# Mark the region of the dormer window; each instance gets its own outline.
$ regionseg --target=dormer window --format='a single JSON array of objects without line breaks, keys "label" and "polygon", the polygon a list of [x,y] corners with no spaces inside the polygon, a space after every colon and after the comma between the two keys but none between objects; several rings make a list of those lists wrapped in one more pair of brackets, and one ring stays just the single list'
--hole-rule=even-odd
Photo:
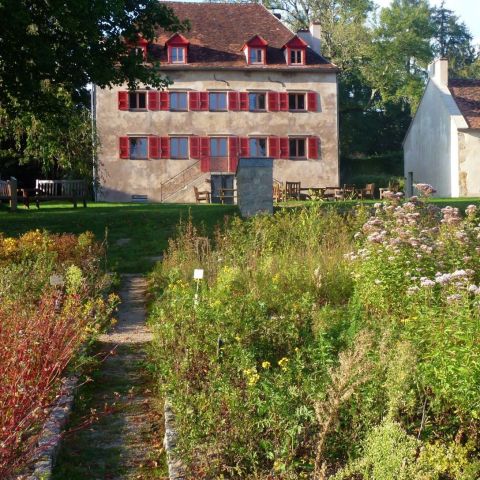
[{"label": "dormer window", "polygon": [[256,35],[246,42],[242,48],[245,55],[246,59],[248,65],[262,65],[266,64],[266,55],[268,43],[259,35]]},{"label": "dormer window", "polygon": [[183,64],[187,63],[188,59],[188,49],[190,42],[182,35],[176,32],[170,39],[166,41],[167,55],[168,59],[168,63],[173,64]]},{"label": "dormer window", "polygon": [[304,56],[304,50],[300,49],[290,49],[290,64],[303,64],[305,63],[303,58]]},{"label": "dormer window", "polygon": [[172,46],[170,52],[170,62],[173,63],[185,63],[185,56],[186,58],[185,51],[185,47],[176,47]]},{"label": "dormer window", "polygon": [[137,35],[137,39],[138,40],[133,43],[128,42],[128,44],[130,48],[130,54],[141,56],[143,60],[147,60],[147,49],[148,41],[144,39],[141,35]]},{"label": "dormer window", "polygon": [[299,37],[296,34],[292,39],[283,46],[285,53],[285,57],[287,65],[297,66],[306,64],[306,55],[307,43]]},{"label": "dormer window", "polygon": [[249,49],[249,63],[252,64],[263,64],[264,60],[263,56],[264,54],[264,50],[260,48],[251,48],[253,49]]}]

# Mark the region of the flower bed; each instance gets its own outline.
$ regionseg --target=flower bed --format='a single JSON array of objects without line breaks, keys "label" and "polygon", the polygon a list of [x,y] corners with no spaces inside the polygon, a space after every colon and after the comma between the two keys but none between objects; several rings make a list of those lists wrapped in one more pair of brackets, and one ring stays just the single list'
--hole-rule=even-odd
[{"label": "flower bed", "polygon": [[[296,213],[284,212],[243,222],[236,220],[217,236],[214,247],[200,247],[194,228],[184,225],[177,240],[173,241],[163,263],[152,276],[152,290],[157,298],[150,317],[156,337],[152,351],[162,395],[168,396],[175,413],[179,437],[178,450],[189,470],[189,478],[288,479],[344,479],[473,480],[479,478],[480,300],[480,228],[476,207],[468,207],[465,217],[455,208],[440,209],[416,199],[404,203],[395,197],[369,211],[360,208],[347,216],[314,207]],[[206,278],[199,283],[199,296],[195,299],[197,284],[192,278],[193,268],[204,268]]]},{"label": "flower bed", "polygon": [[34,449],[38,429],[47,415],[61,384],[60,379],[65,370],[72,362],[81,345],[92,339],[94,334],[107,323],[117,300],[113,295],[105,300],[102,295],[108,285],[108,278],[102,273],[101,264],[104,249],[95,242],[91,234],[73,235],[53,235],[32,230],[18,239],[0,237],[0,376],[2,380],[0,387],[0,475],[3,479],[27,463]]}]

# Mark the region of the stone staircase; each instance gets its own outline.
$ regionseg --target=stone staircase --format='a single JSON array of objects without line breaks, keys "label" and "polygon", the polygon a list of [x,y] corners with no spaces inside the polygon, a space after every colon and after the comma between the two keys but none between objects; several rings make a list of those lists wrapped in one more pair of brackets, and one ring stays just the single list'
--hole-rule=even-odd
[{"label": "stone staircase", "polygon": [[[191,198],[195,199],[193,192],[193,186],[204,181],[210,174],[201,171],[200,165],[200,161],[199,161],[191,165],[161,184],[161,201],[164,202],[192,201]],[[191,186],[191,192],[188,191]]]}]

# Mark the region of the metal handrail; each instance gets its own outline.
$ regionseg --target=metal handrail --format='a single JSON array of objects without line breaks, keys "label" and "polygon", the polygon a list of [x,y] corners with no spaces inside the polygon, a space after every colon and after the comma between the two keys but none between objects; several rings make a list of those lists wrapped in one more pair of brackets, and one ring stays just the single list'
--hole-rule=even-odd
[{"label": "metal handrail", "polygon": [[[171,194],[164,198],[164,190],[165,186],[181,176],[185,177],[186,172],[192,169],[197,166],[200,162],[200,160],[197,160],[196,162],[190,165],[164,182],[160,184],[161,198],[161,202]],[[182,182],[185,183],[185,181]]]}]

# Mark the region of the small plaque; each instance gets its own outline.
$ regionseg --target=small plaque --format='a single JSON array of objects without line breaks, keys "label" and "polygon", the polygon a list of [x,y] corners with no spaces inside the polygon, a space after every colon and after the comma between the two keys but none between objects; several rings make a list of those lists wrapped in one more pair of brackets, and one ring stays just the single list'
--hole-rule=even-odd
[{"label": "small plaque", "polygon": [[196,269],[194,270],[194,274],[193,278],[196,280],[200,280],[203,279],[204,275],[204,270],[202,269]]},{"label": "small plaque", "polygon": [[62,275],[56,274],[52,274],[50,277],[50,285],[56,287],[65,285],[64,284],[64,279]]}]

